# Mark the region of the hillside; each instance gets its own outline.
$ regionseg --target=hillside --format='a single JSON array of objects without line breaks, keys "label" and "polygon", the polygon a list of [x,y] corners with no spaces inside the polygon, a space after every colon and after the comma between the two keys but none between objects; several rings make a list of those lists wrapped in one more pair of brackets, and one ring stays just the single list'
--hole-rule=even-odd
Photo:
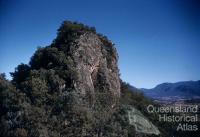
[{"label": "hillside", "polygon": [[[29,64],[21,64],[16,67],[15,72],[10,73],[13,77],[12,81],[7,81],[2,73],[0,76],[0,96],[1,100],[0,110],[1,114],[0,135],[4,137],[123,137],[133,137],[137,134],[142,137],[149,136],[160,135],[160,131],[153,124],[149,119],[155,122],[156,118],[144,111],[146,106],[152,102],[136,92],[131,92],[126,84],[121,81],[119,77],[119,71],[117,63],[118,59],[117,51],[111,41],[101,34],[98,34],[94,27],[89,27],[80,23],[65,21],[58,30],[57,36],[50,46],[38,48],[30,60]],[[140,120],[130,123],[130,117],[137,116]]]},{"label": "hillside", "polygon": [[174,96],[185,98],[192,98],[199,97],[200,95],[200,81],[184,81],[186,82],[169,83],[165,83],[157,85],[155,88],[149,89],[141,89],[144,93],[147,96],[152,98],[165,97],[176,97]]}]

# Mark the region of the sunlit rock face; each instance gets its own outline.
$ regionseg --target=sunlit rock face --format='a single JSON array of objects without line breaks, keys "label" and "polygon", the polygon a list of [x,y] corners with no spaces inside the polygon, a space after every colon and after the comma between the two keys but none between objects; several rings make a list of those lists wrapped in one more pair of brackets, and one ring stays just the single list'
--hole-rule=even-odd
[{"label": "sunlit rock face", "polygon": [[74,61],[75,66],[77,73],[77,78],[74,83],[76,91],[81,93],[84,94],[91,94],[95,99],[95,94],[102,94],[102,96],[107,95],[105,96],[109,96],[112,98],[115,96],[117,99],[120,95],[120,90],[119,73],[118,69],[117,64],[118,57],[115,49],[111,43],[108,43],[111,45],[103,45],[106,44],[102,42],[98,35],[91,33],[84,33],[84,34],[79,37],[79,38],[75,40],[75,44],[71,45],[70,52],[72,53],[71,56]]},{"label": "sunlit rock face", "polygon": [[140,111],[133,107],[130,107],[128,111],[129,123],[132,125],[134,125],[136,132],[138,133],[151,134],[149,135],[153,134],[158,135],[160,134],[160,132],[156,126],[152,124],[153,123],[149,121],[148,118],[145,117]]}]

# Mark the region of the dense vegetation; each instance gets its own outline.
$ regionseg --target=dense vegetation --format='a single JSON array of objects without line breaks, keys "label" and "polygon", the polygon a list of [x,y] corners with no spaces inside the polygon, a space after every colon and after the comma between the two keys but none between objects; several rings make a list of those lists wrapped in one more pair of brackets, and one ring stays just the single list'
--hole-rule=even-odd
[{"label": "dense vegetation", "polygon": [[[158,122],[156,114],[150,115],[146,112],[146,107],[148,104],[152,104],[152,101],[146,98],[138,91],[131,90],[129,85],[121,81],[121,96],[116,106],[112,106],[106,107],[104,103],[110,100],[105,98],[112,95],[108,94],[101,94],[93,107],[87,106],[88,103],[82,104],[88,100],[80,94],[75,91],[74,82],[77,78],[77,73],[75,67],[74,69],[75,63],[71,56],[72,52],[68,45],[75,43],[77,38],[84,33],[93,33],[99,36],[102,43],[106,46],[106,50],[113,51],[112,43],[104,36],[100,34],[96,34],[95,28],[86,26],[82,24],[65,21],[58,30],[58,35],[51,45],[43,48],[38,48],[34,55],[32,57],[29,64],[21,64],[16,67],[15,72],[11,73],[12,81],[7,81],[2,73],[0,76],[0,114],[1,118],[0,131],[0,135],[4,137],[73,137],[117,137],[136,136],[135,127],[129,124],[127,113],[127,106],[131,106],[135,107],[140,111],[158,126],[159,126],[163,136],[168,136],[164,129],[163,124]],[[108,63],[111,58],[107,55]],[[113,52],[110,56],[117,56]],[[142,134],[138,136],[147,136],[149,135]]]}]

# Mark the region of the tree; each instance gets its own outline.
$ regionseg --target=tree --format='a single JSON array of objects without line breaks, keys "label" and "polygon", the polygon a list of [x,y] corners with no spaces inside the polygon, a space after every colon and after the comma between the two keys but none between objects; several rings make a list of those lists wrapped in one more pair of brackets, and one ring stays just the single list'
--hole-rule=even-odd
[{"label": "tree", "polygon": [[20,87],[21,82],[25,81],[28,77],[28,76],[30,73],[30,69],[29,65],[21,63],[22,64],[18,65],[15,69],[15,72],[11,73],[10,73],[13,78],[12,82],[17,88],[21,88]]}]

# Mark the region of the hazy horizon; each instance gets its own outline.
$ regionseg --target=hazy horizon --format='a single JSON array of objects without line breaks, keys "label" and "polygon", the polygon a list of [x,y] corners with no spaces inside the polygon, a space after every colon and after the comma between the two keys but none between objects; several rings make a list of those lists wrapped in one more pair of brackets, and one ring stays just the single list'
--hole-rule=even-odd
[{"label": "hazy horizon", "polygon": [[52,1],[42,0],[29,1],[21,0],[16,1],[6,0],[0,0],[0,41],[2,42],[0,48],[0,73],[5,73],[10,80],[9,72],[13,72],[15,67],[21,63],[28,63],[31,57],[36,50],[38,46],[46,46],[50,44],[56,36],[57,30],[62,22],[65,20],[77,21],[95,27],[99,33],[106,35],[114,43],[119,55],[119,67],[122,80],[123,80],[138,88],[152,88],[159,84],[166,82],[195,81],[200,79],[200,31],[199,25],[200,15],[199,0],[154,0],[150,1],[146,0],[124,0],[118,1],[112,0],[108,1],[104,0],[95,2],[90,0],[82,1],[75,0],[63,1],[65,0]]}]

